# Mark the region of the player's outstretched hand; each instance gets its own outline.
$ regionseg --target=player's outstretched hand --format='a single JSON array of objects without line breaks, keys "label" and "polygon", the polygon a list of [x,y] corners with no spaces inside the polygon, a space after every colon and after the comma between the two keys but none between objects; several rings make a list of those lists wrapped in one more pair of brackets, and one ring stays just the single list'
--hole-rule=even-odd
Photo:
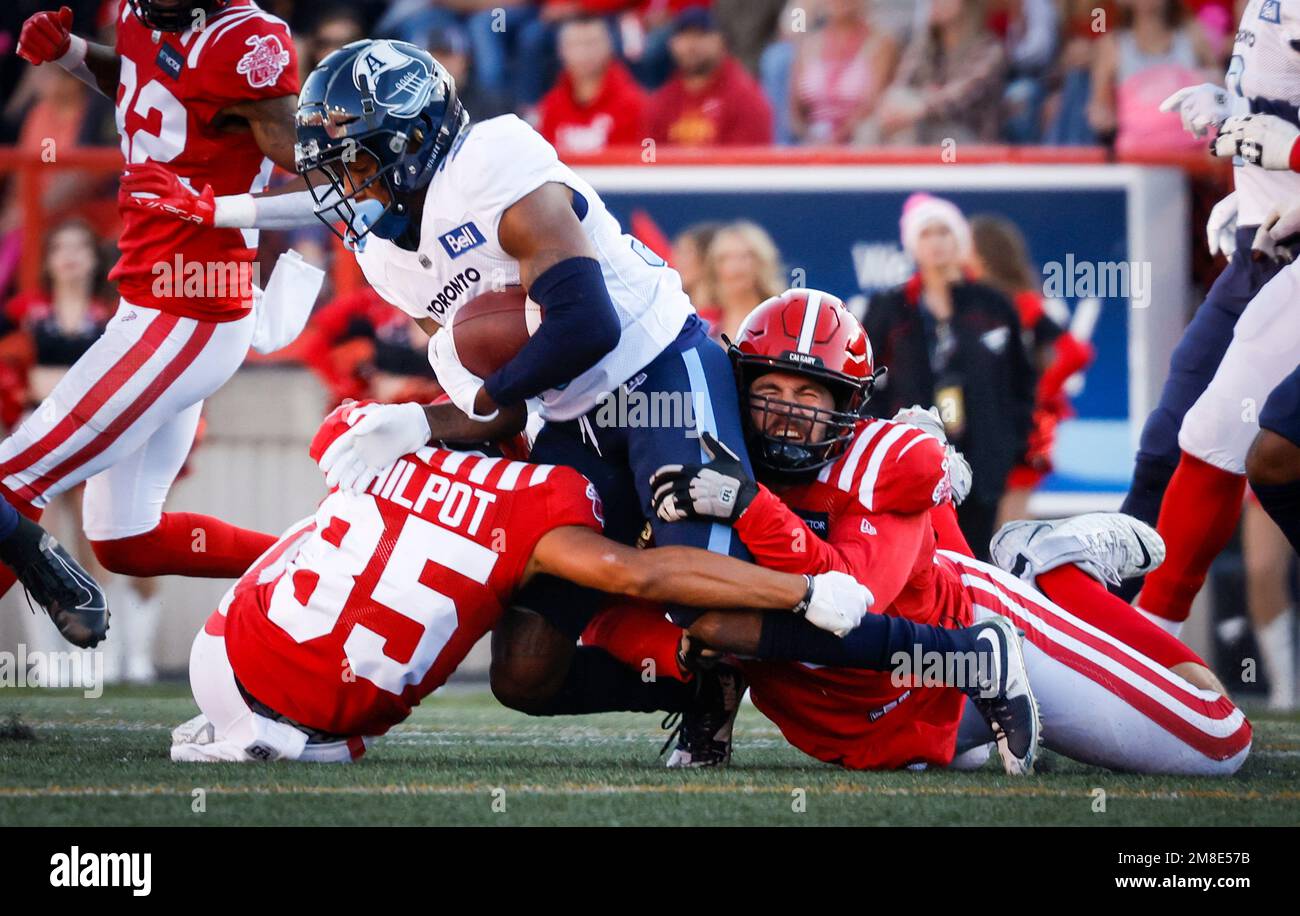
[{"label": "player's outstretched hand", "polygon": [[1182,88],[1165,99],[1158,108],[1162,112],[1177,112],[1180,116],[1183,128],[1197,137],[1204,137],[1211,127],[1222,123],[1228,116],[1228,94],[1225,88],[1211,83],[1206,83]]},{"label": "player's outstretched hand", "polygon": [[1255,114],[1229,118],[1223,124],[1211,148],[1216,157],[1230,158],[1240,156],[1244,162],[1270,170],[1292,170],[1295,152],[1300,144],[1300,127],[1274,115],[1266,114]]},{"label": "player's outstretched hand", "polygon": [[412,403],[399,404],[365,404],[353,411],[348,418],[351,428],[342,434],[324,451],[318,465],[326,475],[327,486],[355,493],[363,492],[383,471],[399,458],[427,444],[430,434],[428,422],[422,406]]},{"label": "player's outstretched hand", "polygon": [[71,42],[71,29],[73,22],[73,11],[64,5],[57,12],[47,11],[34,14],[25,21],[21,29],[17,53],[21,57],[34,65],[57,61],[68,52]]},{"label": "player's outstretched hand", "polygon": [[707,431],[700,435],[703,448],[710,461],[706,464],[664,465],[653,474],[650,481],[652,510],[660,519],[669,522],[704,518],[732,523],[743,513],[758,491],[758,487],[744,467],[738,455]]},{"label": "player's outstretched hand", "polygon": [[163,212],[182,220],[206,227],[212,227],[215,223],[216,204],[214,191],[211,186],[205,186],[202,192],[196,193],[182,183],[174,173],[157,163],[145,162],[128,166],[121,179],[121,187],[133,205],[142,208]]},{"label": "player's outstretched hand", "polygon": [[868,588],[846,573],[835,571],[830,571],[812,577],[812,594],[804,615],[809,622],[841,638],[857,626],[874,603],[874,597]]}]

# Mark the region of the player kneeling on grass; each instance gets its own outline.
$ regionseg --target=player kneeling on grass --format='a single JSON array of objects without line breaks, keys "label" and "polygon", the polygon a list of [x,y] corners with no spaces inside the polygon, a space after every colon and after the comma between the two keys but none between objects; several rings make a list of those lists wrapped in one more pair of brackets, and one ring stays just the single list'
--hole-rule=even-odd
[{"label": "player kneeling on grass", "polygon": [[[639,551],[603,538],[600,498],[585,477],[570,468],[508,460],[428,445],[398,460],[359,494],[332,490],[312,517],[294,526],[230,589],[194,641],[190,664],[191,685],[202,714],[174,731],[171,755],[175,761],[237,761],[283,759],[344,762],[362,755],[367,742],[405,719],[422,698],[441,686],[475,644],[494,627],[515,591],[536,574],[547,573],[594,588],[660,602],[681,602],[702,607],[785,608],[834,633],[849,632],[867,610],[868,590],[842,573],[813,577],[763,570],[736,559],[685,546]],[[311,445],[315,459],[358,418],[360,405],[348,404],[329,415]]]},{"label": "player kneeling on grass", "polygon": [[[992,542],[993,558],[1022,577],[972,559],[957,526],[949,493],[969,485],[965,461],[946,444],[938,417],[914,408],[893,421],[860,419],[859,402],[873,372],[866,334],[835,297],[814,291],[792,290],[761,305],[747,318],[731,351],[748,410],[748,444],[759,481],[749,479],[736,457],[715,444],[708,464],[664,467],[654,476],[654,507],[663,520],[712,518],[728,523],[762,566],[795,573],[848,572],[869,588],[873,613],[955,627],[1005,614],[1025,633],[1025,663],[1043,713],[1045,746],[1081,761],[1127,771],[1225,775],[1236,771],[1249,752],[1252,728],[1199,657],[1088,576],[1113,580],[1153,569],[1164,555],[1161,541],[1148,526],[1114,513],[1053,522],[1019,522],[1006,526]],[[905,654],[888,674],[853,669],[846,655],[789,651],[762,639],[753,614],[709,612],[687,630],[689,644],[765,659],[739,663],[757,705],[795,746],[820,759],[854,768],[893,768],[913,764],[949,765],[960,750],[985,746],[993,737],[980,716],[966,716],[962,694],[936,684],[925,652]],[[604,613],[583,637],[634,664],[640,658],[690,655],[678,650],[681,633],[656,615]],[[706,723],[715,733],[682,734],[684,750],[730,740],[731,720]]]}]

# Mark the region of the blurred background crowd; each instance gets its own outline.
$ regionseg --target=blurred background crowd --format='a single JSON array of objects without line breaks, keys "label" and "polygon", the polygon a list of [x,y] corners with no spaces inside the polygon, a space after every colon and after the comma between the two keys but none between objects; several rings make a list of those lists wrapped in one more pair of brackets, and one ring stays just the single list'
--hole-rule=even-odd
[{"label": "blurred background crowd", "polygon": [[[292,25],[304,77],[329,52],[362,37],[394,37],[426,47],[455,75],[462,99],[475,120],[512,112],[530,121],[570,162],[653,162],[663,149],[805,148],[810,152],[989,147],[1078,150],[1105,160],[1176,163],[1193,175],[1192,243],[1197,287],[1205,287],[1218,270],[1199,231],[1210,203],[1227,191],[1227,174],[1159,103],[1179,87],[1223,79],[1242,3],[1231,0],[382,0],[258,0]],[[971,543],[984,546],[1000,521],[1026,516],[1030,494],[1051,470],[1054,430],[1070,414],[1069,393],[1094,356],[1087,336],[1042,293],[1042,277],[1017,226],[996,214],[964,214],[947,200],[918,193],[899,212],[899,245],[915,270],[904,284],[853,299],[891,379],[870,406],[878,414],[952,395],[942,406],[950,435],[973,463],[976,486],[960,518]],[[115,169],[0,170],[0,430],[11,429],[99,334],[117,302],[106,281],[117,231]],[[330,399],[430,400],[440,392],[426,358],[424,333],[369,289],[328,229],[263,234],[262,273],[289,246],[328,271],[328,284],[304,336],[272,360],[304,364],[318,378]],[[0,152],[33,155],[117,146],[113,105],[56,67],[28,68],[13,53],[22,21],[49,2],[6,0],[0,17]],[[651,224],[631,228],[678,269],[687,290],[718,336],[733,334],[752,307],[795,282],[770,234],[754,221],[697,224],[667,239]],[[1242,527],[1247,549],[1235,555],[1250,617],[1259,626],[1293,605],[1290,551],[1267,517],[1252,506]],[[113,676],[141,680],[153,678],[152,623],[158,613],[151,583],[119,583],[138,623],[127,630]],[[953,315],[981,311],[1024,331],[995,352],[961,334]],[[119,0],[69,0],[79,32],[109,42]],[[39,281],[24,282],[20,264],[39,247]],[[1290,674],[1270,698],[1280,706],[1293,702]],[[56,510],[76,514],[80,494],[70,494]],[[36,205],[43,218],[35,227],[24,211]],[[85,548],[80,558],[95,572],[94,556]]]}]

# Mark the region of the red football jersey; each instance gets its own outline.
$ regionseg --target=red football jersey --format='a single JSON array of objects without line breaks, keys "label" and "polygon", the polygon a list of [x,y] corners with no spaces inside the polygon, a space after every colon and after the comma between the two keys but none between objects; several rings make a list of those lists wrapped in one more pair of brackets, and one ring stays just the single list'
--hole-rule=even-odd
[{"label": "red football jersey", "polygon": [[[946,450],[937,439],[914,427],[883,420],[862,421],[846,453],[811,482],[782,491],[780,497],[763,488],[734,527],[760,565],[794,573],[847,572],[868,587],[874,597],[873,612],[901,616],[920,623],[954,627],[971,623],[971,604],[954,563],[935,553],[936,540],[930,512],[950,498]],[[921,762],[945,766],[951,759],[965,696],[955,689],[896,685],[888,672],[822,667],[792,662],[745,661],[754,704],[777,725],[792,744],[814,757],[853,768],[893,768]]]},{"label": "red football jersey", "polygon": [[[427,447],[400,460],[363,495],[331,492],[311,518],[293,528],[229,592],[225,637],[232,669],[245,690],[264,704],[302,724],[343,736],[378,736],[407,717],[420,700],[441,686],[474,646],[495,624],[522,577],[537,541],[553,528],[574,525],[602,529],[597,491],[578,471]],[[317,455],[329,443],[318,438],[312,449]]]},{"label": "red football jersey", "polygon": [[[122,61],[115,113],[126,163],[156,162],[164,164],[196,192],[211,184],[217,196],[259,192],[265,188],[273,167],[248,132],[222,129],[216,116],[235,103],[296,95],[299,90],[296,54],[287,24],[247,0],[232,0],[229,6],[205,19],[202,28],[179,33],[153,32],[143,25],[122,1],[115,47]],[[250,306],[252,272],[258,241],[256,230],[203,228],[168,215],[128,205],[124,195],[118,195],[123,228],[119,244],[121,256],[110,274],[123,298],[136,305],[203,320],[225,321],[242,317]]]}]

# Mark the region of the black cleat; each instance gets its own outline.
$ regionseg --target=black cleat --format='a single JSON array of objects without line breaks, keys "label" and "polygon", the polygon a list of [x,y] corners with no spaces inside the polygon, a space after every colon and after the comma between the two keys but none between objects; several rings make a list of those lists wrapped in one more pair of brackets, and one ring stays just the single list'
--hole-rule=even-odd
[{"label": "black cleat", "polygon": [[[731,665],[719,663],[709,669],[696,672],[697,693],[693,708],[681,714],[676,728],[665,743],[661,755],[676,738],[676,746],[665,765],[670,768],[692,768],[726,766],[731,760],[733,728],[747,684],[739,669]],[[665,719],[665,727],[669,727],[674,715]]]},{"label": "black cleat", "polygon": [[93,648],[106,636],[109,616],[105,595],[98,583],[74,560],[52,535],[30,520],[21,518],[18,529],[7,542],[4,561],[9,564],[32,599],[45,610],[66,640],[81,648]]},{"label": "black cleat", "polygon": [[1030,687],[1018,633],[1011,621],[1004,617],[996,616],[976,624],[971,628],[976,642],[989,651],[993,662],[993,671],[980,670],[983,682],[967,689],[968,695],[993,732],[1005,772],[1011,775],[1032,774],[1040,740],[1041,724],[1036,700]]}]

